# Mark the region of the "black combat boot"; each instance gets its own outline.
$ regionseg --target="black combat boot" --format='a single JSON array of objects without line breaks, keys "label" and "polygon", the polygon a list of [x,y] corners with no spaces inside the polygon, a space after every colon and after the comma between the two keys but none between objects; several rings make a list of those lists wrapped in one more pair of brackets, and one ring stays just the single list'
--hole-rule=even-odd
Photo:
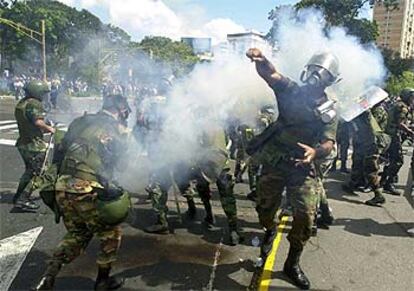
[{"label": "black combat boot", "polygon": [[247,199],[252,200],[250,201],[256,202],[257,196],[256,190],[252,190],[248,195],[247,193]]},{"label": "black combat boot", "polygon": [[244,240],[243,236],[240,233],[237,224],[237,222],[229,222],[229,244],[232,246],[234,246],[240,243]]},{"label": "black combat boot", "polygon": [[306,290],[310,289],[310,283],[308,279],[302,270],[299,264],[300,257],[302,252],[302,250],[292,249],[294,248],[290,247],[288,256],[286,261],[284,265],[283,271],[288,278],[292,280],[295,285],[301,289]]},{"label": "black combat boot", "polygon": [[375,206],[380,206],[385,203],[386,200],[385,199],[383,195],[382,196],[382,191],[380,189],[376,189],[375,191],[374,189],[374,194],[375,194],[374,198],[371,199],[365,202],[366,205]]},{"label": "black combat boot", "polygon": [[392,195],[399,196],[401,195],[401,192],[396,189],[395,188],[394,184],[391,181],[393,180],[389,178],[388,179],[385,183],[383,187],[384,192],[385,192]]},{"label": "black combat boot", "polygon": [[168,234],[169,229],[168,227],[168,223],[165,214],[159,214],[156,223],[152,225],[145,228],[144,227],[144,231],[148,233],[161,234]]},{"label": "black combat boot", "polygon": [[38,284],[30,290],[36,291],[45,290],[53,290],[55,279],[61,268],[62,264],[62,263],[56,261],[53,261],[49,262],[48,266],[45,272],[41,278]]},{"label": "black combat boot", "polygon": [[14,202],[14,208],[22,212],[28,212],[35,213],[39,209],[39,205],[32,201],[30,199],[31,194],[28,192],[22,192]]},{"label": "black combat boot", "polygon": [[269,229],[265,230],[265,234],[262,242],[260,252],[261,250],[261,258],[266,259],[272,248],[273,242],[275,238],[277,233],[277,229],[275,225],[274,227]]},{"label": "black combat boot", "polygon": [[191,198],[187,198],[188,209],[187,212],[188,217],[192,220],[196,217],[196,213],[197,211],[195,203],[193,199]]},{"label": "black combat boot", "polygon": [[320,212],[320,216],[317,219],[317,226],[323,228],[329,229],[329,226],[333,224],[334,218],[334,217],[330,208],[329,209],[329,205],[324,203],[321,203],[319,208]]},{"label": "black combat boot", "polygon": [[109,267],[105,266],[98,266],[98,273],[96,281],[94,288],[94,290],[115,290],[120,288],[124,284],[124,280],[119,278],[115,276],[109,276],[109,274],[111,269],[110,265]]},{"label": "black combat boot", "polygon": [[286,205],[282,207],[280,213],[278,217],[280,221],[284,216],[286,216],[291,217],[293,214],[293,209],[291,205]]}]

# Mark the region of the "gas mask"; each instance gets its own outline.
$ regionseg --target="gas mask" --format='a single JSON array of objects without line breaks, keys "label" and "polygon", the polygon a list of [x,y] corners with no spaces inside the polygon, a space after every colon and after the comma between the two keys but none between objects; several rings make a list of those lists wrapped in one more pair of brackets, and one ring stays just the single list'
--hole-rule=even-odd
[{"label": "gas mask", "polygon": [[337,115],[337,113],[335,107],[335,102],[331,100],[327,100],[327,101],[320,105],[315,109],[315,113],[318,117],[319,116],[323,123],[329,123],[333,121]]},{"label": "gas mask", "polygon": [[309,61],[306,65],[304,70],[301,75],[301,81],[311,86],[318,87],[327,87],[331,85],[340,81],[339,76],[339,62],[336,56],[328,52],[324,52],[326,53],[315,54]]},{"label": "gas mask", "polygon": [[310,65],[302,72],[301,76],[301,80],[302,82],[314,87],[327,87],[333,84],[335,81],[334,77],[325,69],[321,67],[319,67],[315,65]]}]

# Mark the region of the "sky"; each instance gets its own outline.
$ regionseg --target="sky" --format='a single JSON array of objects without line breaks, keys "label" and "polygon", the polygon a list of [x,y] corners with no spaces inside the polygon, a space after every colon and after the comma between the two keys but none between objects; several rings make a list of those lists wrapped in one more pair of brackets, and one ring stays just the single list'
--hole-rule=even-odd
[{"label": "sky", "polygon": [[[129,33],[133,39],[138,41],[147,35],[158,35],[178,39],[183,36],[208,36],[213,38],[213,42],[222,42],[228,33],[236,33],[252,29],[265,33],[270,29],[271,23],[267,18],[269,11],[278,5],[295,4],[299,0],[260,0],[256,1],[246,0],[58,0],[61,2],[79,9],[87,9],[96,15],[105,23],[110,23],[120,27]],[[368,9],[365,14],[369,17]]]}]

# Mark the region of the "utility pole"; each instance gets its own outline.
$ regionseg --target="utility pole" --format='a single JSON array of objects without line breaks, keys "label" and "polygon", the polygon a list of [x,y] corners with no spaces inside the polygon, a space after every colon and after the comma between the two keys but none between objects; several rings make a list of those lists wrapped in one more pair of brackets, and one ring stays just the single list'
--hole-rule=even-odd
[{"label": "utility pole", "polygon": [[46,81],[47,74],[46,53],[46,35],[45,20],[41,20],[41,30],[40,32],[29,28],[19,23],[16,23],[10,20],[4,18],[0,18],[0,23],[9,26],[13,28],[27,37],[35,41],[41,45],[42,52],[41,56],[42,62],[42,70],[43,80]]},{"label": "utility pole", "polygon": [[43,81],[45,81],[46,83],[47,77],[46,59],[46,48],[45,31],[45,20],[41,20],[41,27],[42,45],[42,56],[43,74]]}]

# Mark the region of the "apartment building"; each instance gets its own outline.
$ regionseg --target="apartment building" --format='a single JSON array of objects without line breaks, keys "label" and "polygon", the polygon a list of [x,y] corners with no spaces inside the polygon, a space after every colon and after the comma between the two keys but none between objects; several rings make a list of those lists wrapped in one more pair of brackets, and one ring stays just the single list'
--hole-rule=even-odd
[{"label": "apartment building", "polygon": [[400,0],[399,7],[396,9],[387,9],[384,5],[379,2],[374,6],[374,20],[378,23],[380,35],[377,40],[377,45],[398,52],[402,58],[414,58],[414,0]]}]

